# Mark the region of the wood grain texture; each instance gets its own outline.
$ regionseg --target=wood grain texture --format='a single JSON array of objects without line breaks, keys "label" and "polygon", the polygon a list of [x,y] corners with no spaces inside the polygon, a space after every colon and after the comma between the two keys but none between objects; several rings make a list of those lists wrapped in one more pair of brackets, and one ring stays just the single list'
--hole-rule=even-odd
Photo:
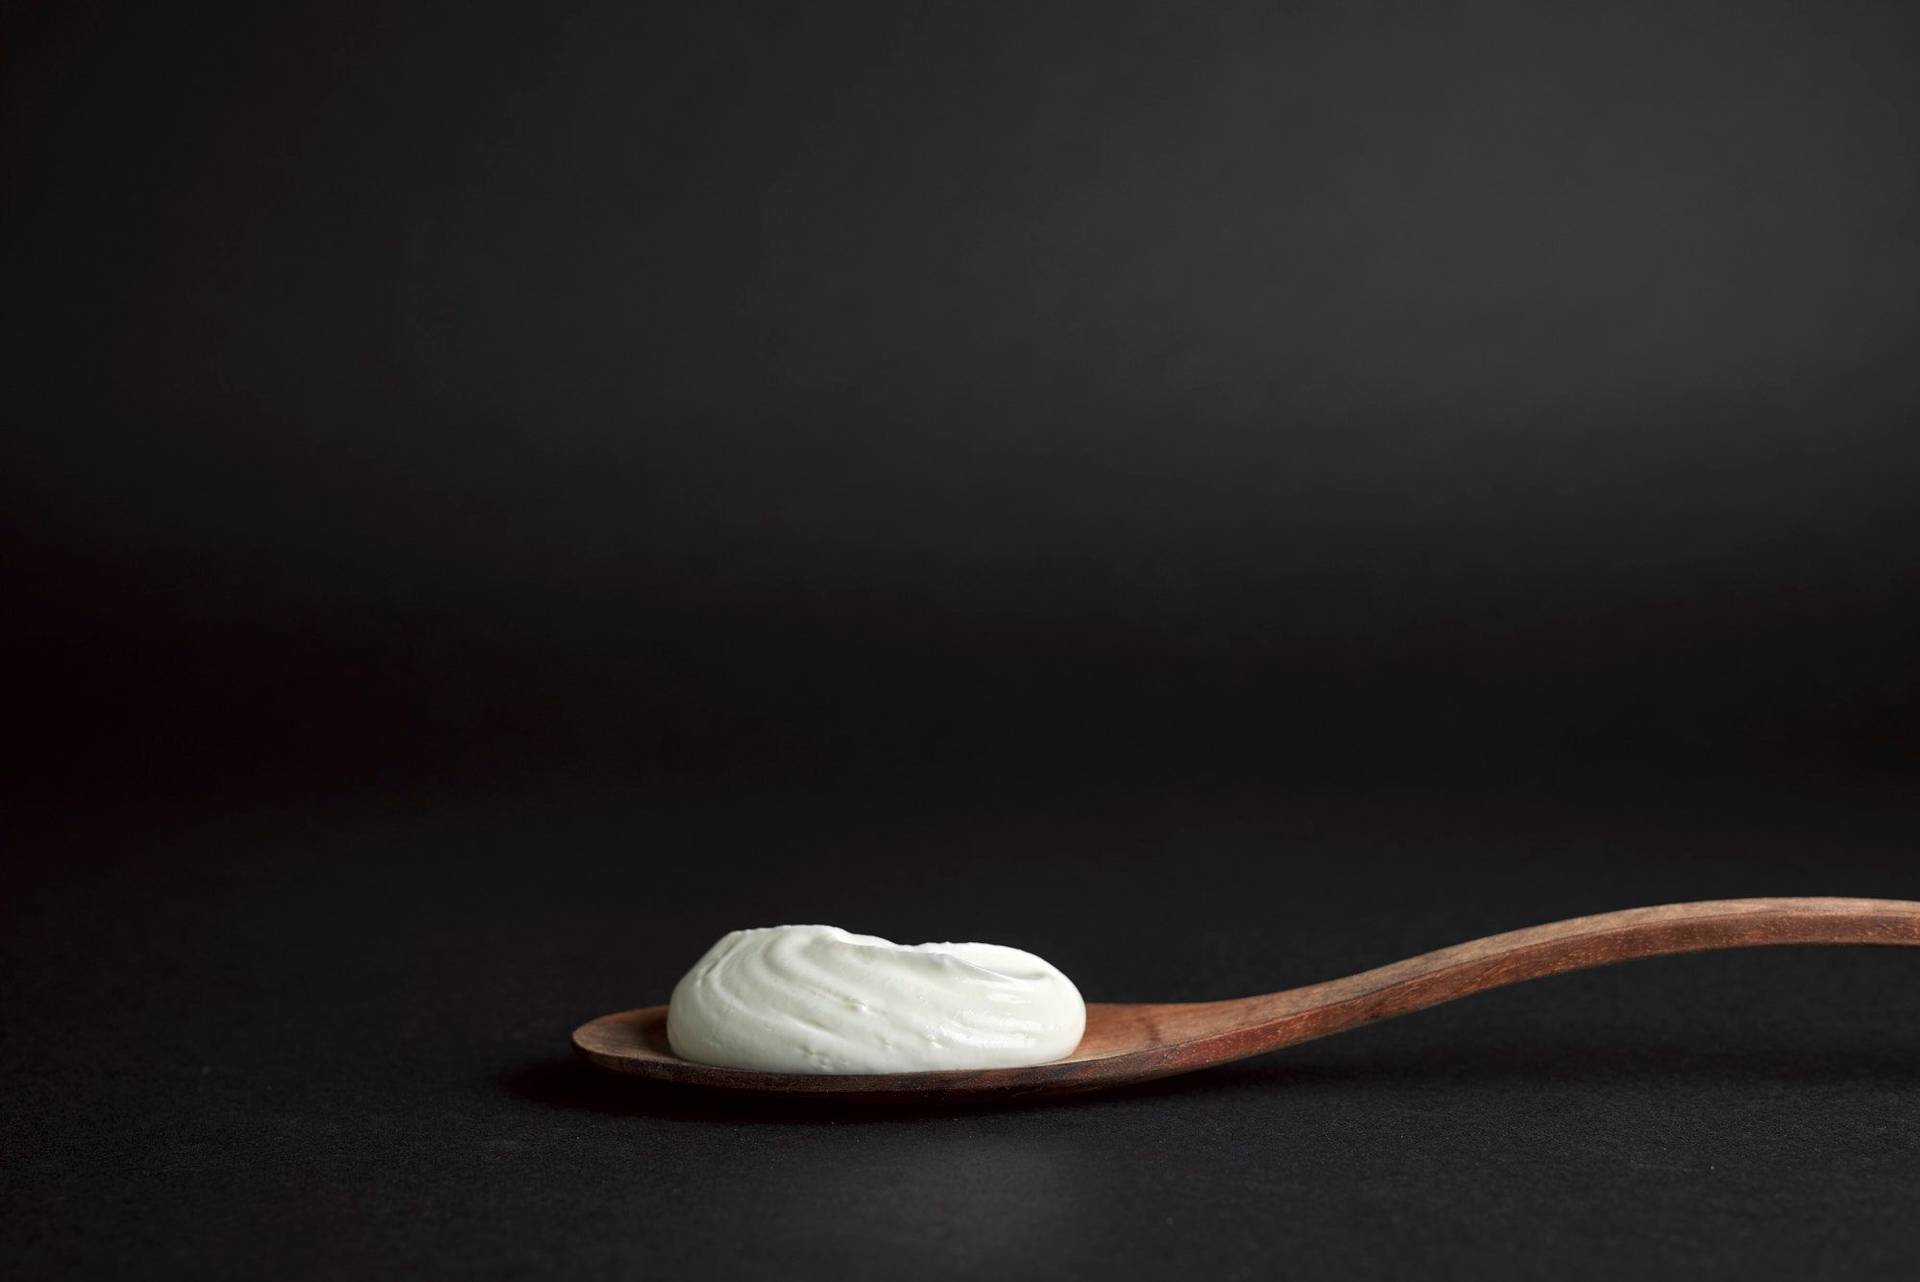
[{"label": "wood grain texture", "polygon": [[1482,938],[1339,979],[1261,996],[1202,1003],[1089,1004],[1086,1034],[1072,1056],[1045,1064],[1015,1068],[872,1075],[821,1075],[756,1072],[695,1064],[672,1055],[667,1042],[664,1005],[605,1016],[579,1027],[572,1037],[579,1054],[603,1068],[666,1082],[730,1090],[862,1100],[950,1100],[1064,1094],[1150,1080],[1237,1060],[1530,979],[1653,956],[1774,945],[1920,945],[1920,902],[1825,897],[1710,901],[1635,909],[1578,918]]}]

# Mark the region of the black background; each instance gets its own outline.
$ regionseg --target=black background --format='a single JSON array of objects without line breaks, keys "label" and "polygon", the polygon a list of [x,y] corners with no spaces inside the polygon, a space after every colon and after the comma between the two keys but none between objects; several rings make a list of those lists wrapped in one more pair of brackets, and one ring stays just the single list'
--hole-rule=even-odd
[{"label": "black background", "polygon": [[564,1055],[575,1022],[653,1001],[726,928],[819,919],[896,937],[1004,939],[1056,960],[1093,999],[1223,997],[1320,979],[1494,930],[1636,903],[1781,892],[1920,897],[1914,850],[1920,370],[1920,23],[1897,4],[1142,6],[18,6],[6,17],[0,261],[9,326],[0,498],[9,730],[0,984],[5,1254],[22,1274],[678,1273],[1539,1273],[1912,1277],[1920,1251],[1920,1020],[1910,955],[1810,950],[1669,960],[1543,983],[1188,1080],[1045,1108],[883,1118],[757,1109],[603,1082]]}]

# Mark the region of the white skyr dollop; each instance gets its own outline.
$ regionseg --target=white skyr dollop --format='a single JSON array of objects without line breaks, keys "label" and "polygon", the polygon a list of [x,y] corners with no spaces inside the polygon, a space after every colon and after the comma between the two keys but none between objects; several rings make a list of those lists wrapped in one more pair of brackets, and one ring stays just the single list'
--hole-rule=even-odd
[{"label": "white skyr dollop", "polygon": [[931,943],[908,946],[827,926],[783,926],[731,932],[714,945],[674,988],[668,1012],[668,1039],[676,1056],[703,1064],[761,1071],[860,1074],[1024,1066],[1062,1058],[1075,1050],[1085,1029],[1085,1006],[1068,977],[1042,959],[1019,949],[982,943]]}]

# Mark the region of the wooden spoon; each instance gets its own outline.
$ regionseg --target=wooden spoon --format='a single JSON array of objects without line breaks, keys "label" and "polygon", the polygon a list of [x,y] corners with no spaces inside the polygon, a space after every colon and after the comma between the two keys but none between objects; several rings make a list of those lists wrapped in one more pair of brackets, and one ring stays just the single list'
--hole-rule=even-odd
[{"label": "wooden spoon", "polygon": [[665,1005],[595,1018],[573,1032],[573,1044],[591,1063],[619,1072],[687,1085],[783,1095],[928,1103],[1062,1094],[1130,1084],[1222,1064],[1526,980],[1651,956],[1756,946],[1826,944],[1920,945],[1920,902],[1834,898],[1769,898],[1675,904],[1588,916],[1482,938],[1339,979],[1261,996],[1200,1003],[1088,1004],[1085,1036],[1071,1057],[1026,1067],[868,1075],[788,1074],[708,1066],[680,1059],[668,1048]]}]

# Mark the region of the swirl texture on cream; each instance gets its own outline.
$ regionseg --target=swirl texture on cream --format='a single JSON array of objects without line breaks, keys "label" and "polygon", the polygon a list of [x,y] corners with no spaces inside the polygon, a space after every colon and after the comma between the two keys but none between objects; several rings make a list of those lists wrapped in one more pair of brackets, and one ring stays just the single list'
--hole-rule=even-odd
[{"label": "swirl texture on cream", "polygon": [[1067,976],[1041,958],[1015,948],[979,943],[930,943],[908,946],[827,926],[782,926],[731,932],[714,945],[677,984],[668,1008],[668,1040],[675,1055],[702,1064],[762,1071],[832,1074],[866,1074],[1024,1066],[1062,1058],[1075,1050],[1085,1029],[1085,1004]]}]

